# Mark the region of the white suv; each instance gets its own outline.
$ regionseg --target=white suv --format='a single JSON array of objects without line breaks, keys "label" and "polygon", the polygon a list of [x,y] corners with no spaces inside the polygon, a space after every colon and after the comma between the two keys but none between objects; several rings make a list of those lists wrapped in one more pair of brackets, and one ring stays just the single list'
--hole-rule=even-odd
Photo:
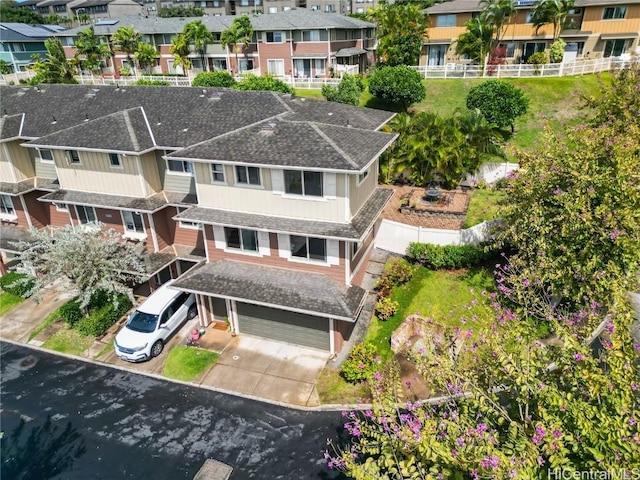
[{"label": "white suv", "polygon": [[186,319],[193,319],[197,314],[197,308],[195,304],[195,295],[172,288],[169,283],[163,285],[151,294],[135,311],[129,318],[125,326],[117,335],[115,339],[115,351],[118,357],[128,362],[138,362],[147,360],[160,354],[168,337],[180,327]]}]

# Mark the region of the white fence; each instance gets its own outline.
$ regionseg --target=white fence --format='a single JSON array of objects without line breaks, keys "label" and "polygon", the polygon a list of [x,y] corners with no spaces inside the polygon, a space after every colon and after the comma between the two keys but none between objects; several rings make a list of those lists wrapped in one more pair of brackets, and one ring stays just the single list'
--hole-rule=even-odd
[{"label": "white fence", "polygon": [[519,169],[519,164],[506,162],[500,163],[489,162],[481,165],[477,172],[473,174],[466,174],[461,183],[464,186],[472,186],[481,181],[491,184],[500,179],[505,177],[510,173]]},{"label": "white fence", "polygon": [[448,230],[418,227],[383,219],[376,234],[375,243],[375,247],[392,252],[404,255],[410,243],[415,242],[442,245],[474,245],[491,238],[489,233],[491,222],[484,222],[468,229],[456,230]]},{"label": "white fence", "polygon": [[416,66],[412,67],[420,73],[423,78],[510,78],[533,77],[555,77],[581,75],[613,70],[626,67],[632,62],[638,62],[638,59],[632,60],[620,57],[610,57],[590,60],[577,60],[572,62],[548,64],[538,66],[527,64],[488,65],[483,69],[481,65],[459,64],[451,63],[441,66]]}]

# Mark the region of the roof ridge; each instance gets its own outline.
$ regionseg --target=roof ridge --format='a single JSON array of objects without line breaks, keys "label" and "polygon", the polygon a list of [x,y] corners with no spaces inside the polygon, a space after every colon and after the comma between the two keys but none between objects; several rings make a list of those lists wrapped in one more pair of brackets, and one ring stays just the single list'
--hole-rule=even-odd
[{"label": "roof ridge", "polygon": [[147,117],[146,112],[143,106],[139,106],[142,113],[143,117],[148,129],[154,148],[158,146],[154,135]]},{"label": "roof ridge", "polygon": [[[129,111],[125,109],[122,113],[123,118],[135,151],[140,151],[140,145],[134,128],[132,124],[131,125],[131,120],[129,116]],[[140,106],[136,108],[141,108]]]},{"label": "roof ridge", "polygon": [[306,122],[323,138],[352,166],[357,169],[361,167],[345,152],[339,147],[337,145],[326,133],[321,130],[319,126],[311,122]]}]

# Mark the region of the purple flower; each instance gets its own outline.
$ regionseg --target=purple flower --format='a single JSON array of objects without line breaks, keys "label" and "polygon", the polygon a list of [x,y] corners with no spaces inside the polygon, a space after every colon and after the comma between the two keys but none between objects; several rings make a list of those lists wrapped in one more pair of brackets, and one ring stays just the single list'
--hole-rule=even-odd
[{"label": "purple flower", "polygon": [[634,418],[630,418],[629,421],[629,425],[631,426],[635,426],[637,424],[637,420]]},{"label": "purple flower", "polygon": [[579,352],[575,352],[573,355],[574,360],[577,362],[584,361],[586,357],[581,353]]},{"label": "purple flower", "polygon": [[373,376],[374,379],[377,380],[381,380],[382,376],[383,375],[379,372],[375,372]]},{"label": "purple flower", "polygon": [[527,279],[525,279],[522,283],[523,286],[525,287],[529,287],[530,285],[530,281]]},{"label": "purple flower", "polygon": [[458,451],[454,449],[451,450],[451,454],[453,457],[457,457],[458,455]]},{"label": "purple flower", "polygon": [[555,429],[552,434],[554,438],[560,438],[562,436],[562,432],[560,430],[556,429]]},{"label": "purple flower", "polygon": [[489,455],[486,457],[480,463],[480,464],[483,468],[488,469],[494,469],[498,468],[500,464],[500,460],[499,458],[494,456]]}]

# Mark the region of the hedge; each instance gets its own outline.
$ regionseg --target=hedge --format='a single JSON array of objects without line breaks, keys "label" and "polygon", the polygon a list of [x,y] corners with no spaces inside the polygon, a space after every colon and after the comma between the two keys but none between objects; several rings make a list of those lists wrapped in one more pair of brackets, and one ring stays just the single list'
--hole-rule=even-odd
[{"label": "hedge", "polygon": [[439,245],[412,242],[409,246],[407,254],[407,258],[412,262],[419,263],[428,268],[437,270],[444,269],[467,268],[486,264],[495,257],[497,252],[482,244],[476,246],[472,245],[447,245],[443,246]]},{"label": "hedge", "polygon": [[4,291],[23,298],[28,298],[28,292],[33,288],[34,280],[31,276],[23,273],[19,273],[11,271],[0,277],[0,288]]}]

